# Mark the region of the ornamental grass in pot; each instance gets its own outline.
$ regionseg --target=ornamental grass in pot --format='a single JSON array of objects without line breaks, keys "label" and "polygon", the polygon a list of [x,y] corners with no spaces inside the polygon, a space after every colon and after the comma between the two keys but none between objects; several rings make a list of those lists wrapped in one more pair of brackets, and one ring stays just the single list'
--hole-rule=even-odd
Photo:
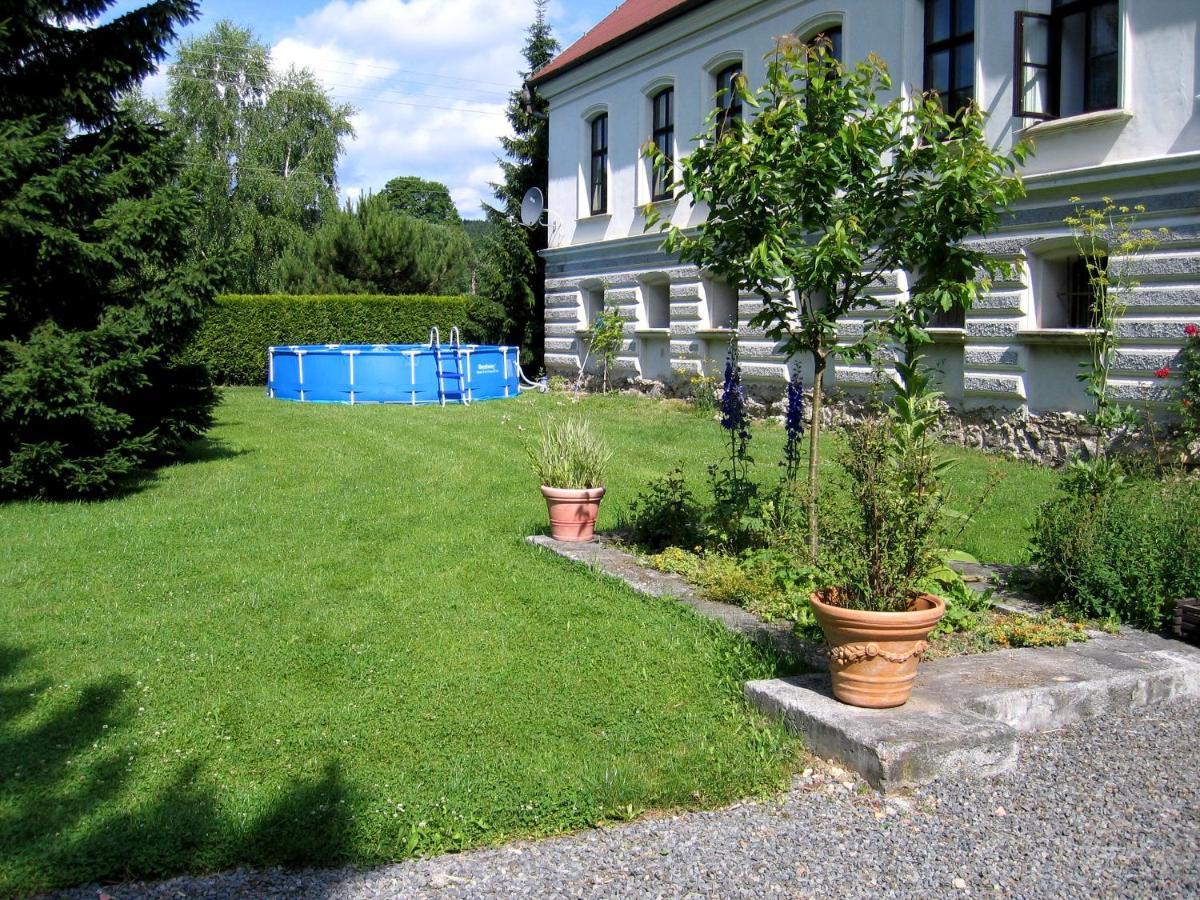
[{"label": "ornamental grass in pot", "polygon": [[594,431],[589,420],[582,417],[570,417],[560,421],[552,418],[545,419],[535,440],[527,444],[526,449],[546,500],[549,514],[552,539],[565,542],[587,542],[593,540],[595,525],[601,501],[605,493],[604,478],[611,453]]},{"label": "ornamental grass in pot", "polygon": [[932,432],[940,414],[940,395],[929,389],[929,377],[916,357],[911,363],[897,363],[899,379],[893,386],[893,398],[887,409],[876,408],[848,429],[846,445],[838,459],[847,485],[833,509],[824,510],[826,520],[834,522],[825,541],[825,569],[830,587],[811,596],[811,605],[828,643],[834,696],[849,705],[890,709],[908,701],[930,633],[945,613],[945,602],[925,589],[931,574],[941,568],[943,553],[939,548],[945,504],[939,476],[950,463],[938,460]]}]

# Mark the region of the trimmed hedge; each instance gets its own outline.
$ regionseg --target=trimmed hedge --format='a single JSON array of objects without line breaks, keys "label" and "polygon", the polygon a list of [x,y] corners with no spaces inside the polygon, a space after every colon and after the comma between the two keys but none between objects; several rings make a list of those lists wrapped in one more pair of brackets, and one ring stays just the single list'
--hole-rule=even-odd
[{"label": "trimmed hedge", "polygon": [[283,345],[341,343],[417,343],[428,341],[430,328],[437,325],[445,341],[454,325],[464,329],[463,340],[477,340],[470,332],[469,313],[474,297],[346,295],[342,296],[222,295],[206,315],[200,331],[188,351],[188,360],[207,364],[216,383],[228,385],[259,385],[264,384],[268,346]]}]

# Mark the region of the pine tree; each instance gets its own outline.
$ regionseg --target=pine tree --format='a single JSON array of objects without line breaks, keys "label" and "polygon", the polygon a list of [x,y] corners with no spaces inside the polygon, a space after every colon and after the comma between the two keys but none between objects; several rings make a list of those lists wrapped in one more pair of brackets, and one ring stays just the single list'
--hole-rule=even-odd
[{"label": "pine tree", "polygon": [[297,294],[460,294],[465,292],[471,246],[461,224],[449,225],[432,223],[395,212],[386,196],[368,195],[327,217],[325,222],[305,243],[280,263],[280,281],[285,291]]},{"label": "pine tree", "polygon": [[[532,89],[532,103],[528,102],[523,89],[511,92],[507,114],[515,136],[501,139],[507,159],[499,161],[505,181],[492,185],[499,205],[487,209],[489,221],[513,233],[494,235],[485,251],[491,266],[501,276],[488,278],[486,266],[481,278],[486,295],[504,305],[508,319],[506,339],[523,347],[523,360],[540,368],[543,357],[545,264],[539,252],[547,248],[547,233],[543,227],[527,230],[520,224],[521,203],[526,192],[533,187],[548,189],[549,127],[547,115],[549,104]],[[526,77],[551,61],[559,50],[547,18],[548,0],[536,0],[537,16],[529,30],[523,53],[529,69]]]},{"label": "pine tree", "polygon": [[97,26],[112,0],[10,0],[0,21],[0,242],[6,258],[0,270],[0,497],[92,497],[112,492],[133,471],[172,455],[209,426],[216,397],[204,371],[177,362],[212,295],[211,273],[202,265],[186,263],[185,229],[193,211],[191,197],[176,185],[180,145],[146,115],[149,105],[123,97],[155,69],[176,29],[196,16],[192,0],[160,0]]}]

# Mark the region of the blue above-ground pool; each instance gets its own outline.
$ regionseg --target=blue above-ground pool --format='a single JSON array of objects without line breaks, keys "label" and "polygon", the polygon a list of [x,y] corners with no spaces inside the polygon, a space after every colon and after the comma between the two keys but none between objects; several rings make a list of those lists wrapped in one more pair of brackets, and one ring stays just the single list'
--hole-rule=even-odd
[{"label": "blue above-ground pool", "polygon": [[276,346],[268,350],[268,392],[272,398],[313,403],[439,405],[516,397],[521,390],[517,347],[461,344],[444,345],[432,340],[430,344],[413,344]]}]

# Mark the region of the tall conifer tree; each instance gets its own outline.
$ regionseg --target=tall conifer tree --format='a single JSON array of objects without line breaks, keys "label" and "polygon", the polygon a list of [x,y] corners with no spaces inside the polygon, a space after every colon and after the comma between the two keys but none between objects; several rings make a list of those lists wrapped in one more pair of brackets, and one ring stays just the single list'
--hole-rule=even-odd
[{"label": "tall conifer tree", "polygon": [[161,61],[176,29],[196,16],[192,0],[161,0],[97,25],[112,0],[9,0],[0,19],[0,242],[6,259],[0,270],[0,497],[86,497],[108,494],[132,471],[171,455],[209,426],[215,395],[204,371],[180,364],[177,354],[189,340],[212,293],[210,273],[202,264],[188,263],[184,233],[193,210],[191,198],[176,185],[178,146],[147,114],[147,104],[121,100]]},{"label": "tall conifer tree", "polygon": [[[501,140],[507,158],[499,161],[505,180],[493,186],[499,205],[488,208],[488,218],[506,232],[493,235],[487,249],[492,263],[481,272],[482,293],[504,305],[508,316],[507,339],[522,346],[524,360],[540,368],[543,357],[545,264],[539,253],[547,247],[547,231],[542,227],[526,230],[520,223],[521,201],[531,186],[547,191],[549,143],[548,103],[533,90],[531,104],[521,88],[510,95],[507,116],[515,135]],[[536,0],[536,19],[530,28],[523,52],[529,75],[551,61],[560,48],[553,35],[547,14],[548,0]]]}]

